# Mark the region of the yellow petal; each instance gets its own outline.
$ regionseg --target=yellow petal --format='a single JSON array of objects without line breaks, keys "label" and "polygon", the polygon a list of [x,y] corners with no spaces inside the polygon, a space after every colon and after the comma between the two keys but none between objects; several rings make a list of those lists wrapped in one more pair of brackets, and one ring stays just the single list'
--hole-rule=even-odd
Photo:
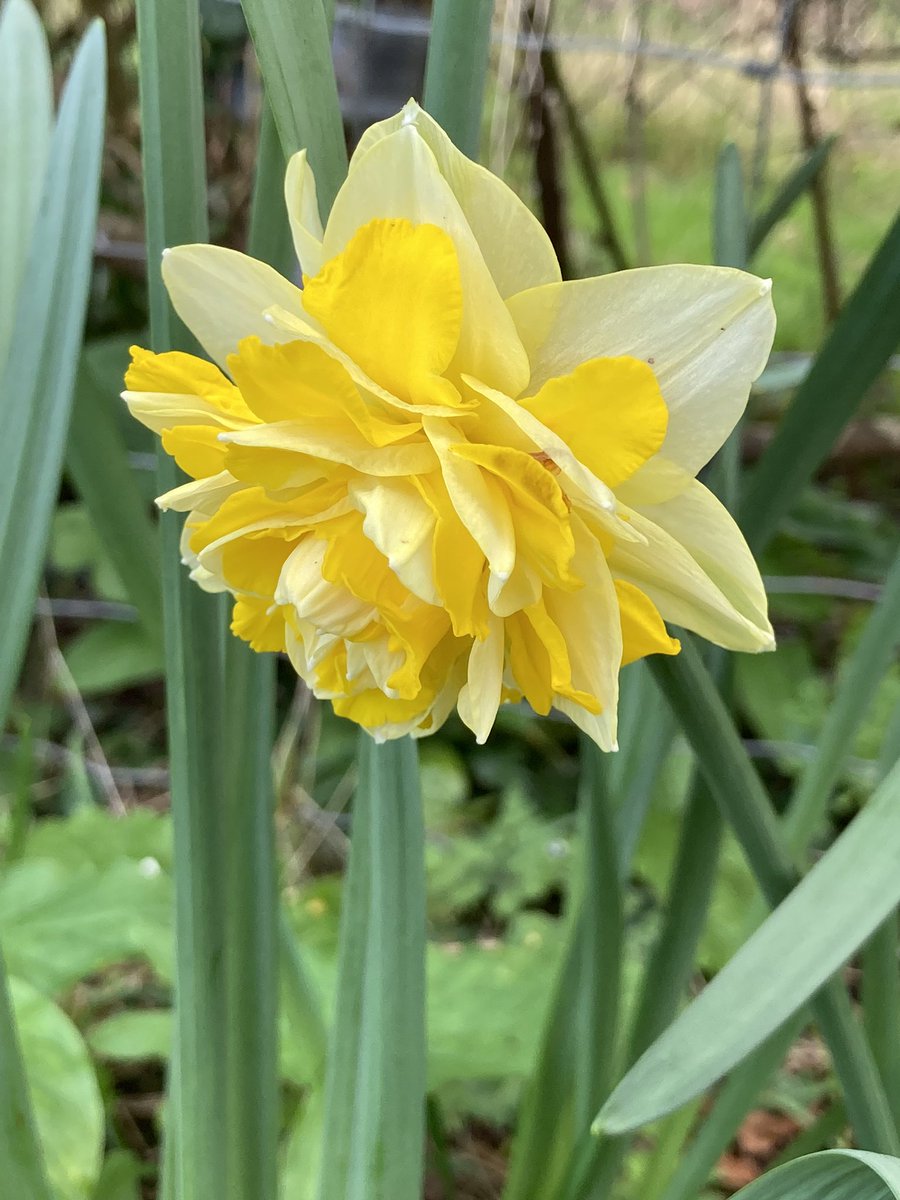
[{"label": "yellow petal", "polygon": [[357,477],[349,482],[349,493],[353,502],[363,515],[363,533],[387,559],[389,567],[413,594],[428,604],[441,605],[441,600],[435,584],[432,566],[434,553],[433,548],[436,520],[434,512],[413,482],[402,479],[386,481]]},{"label": "yellow petal", "polygon": [[[353,426],[341,419],[329,419],[325,414],[320,421],[285,421],[255,426],[241,432],[220,434],[220,440],[228,445],[293,454],[332,463],[344,464],[364,473],[379,476],[404,476],[427,473],[437,468],[437,459],[430,445],[425,441],[376,448]],[[258,461],[262,463],[265,456],[260,454]]]},{"label": "yellow petal", "polygon": [[520,403],[468,376],[465,383],[507,418],[533,448],[533,453],[541,453],[558,472],[560,483],[574,507],[585,510],[613,536],[625,540],[634,540],[637,536],[617,514],[617,502],[612,490],[581,463],[567,443],[539,420]]},{"label": "yellow petal", "polygon": [[622,580],[614,580],[621,618],[623,647],[622,666],[654,653],[673,655],[680,651],[680,643],[669,635],[656,607],[640,589]]},{"label": "yellow petal", "polygon": [[563,440],[582,464],[609,487],[614,488],[630,477],[642,464],[659,450],[665,437],[668,415],[652,368],[642,361],[628,357],[587,360],[568,375],[549,380],[535,396],[520,400],[521,405]]},{"label": "yellow petal", "polygon": [[667,502],[651,506],[642,506],[638,511],[677,541],[684,548],[732,606],[756,628],[760,650],[775,647],[768,615],[768,602],[759,569],[739,528],[729,512],[707,488],[698,481],[693,481],[684,491]]},{"label": "yellow petal", "polygon": [[244,402],[239,391],[215,365],[196,356],[180,352],[154,353],[133,345],[130,350],[131,362],[125,376],[126,391],[123,395],[133,416],[157,433],[178,424],[207,425],[227,429],[238,429],[254,421],[254,417]]},{"label": "yellow petal", "polygon": [[307,161],[307,151],[303,150],[291,156],[286,170],[284,194],[295,250],[303,272],[311,276],[319,271],[324,261],[324,253],[322,245],[323,230],[319,212],[314,175]]},{"label": "yellow petal", "polygon": [[468,658],[467,681],[459,693],[458,702],[459,715],[464,724],[475,734],[478,744],[484,744],[495,720],[502,696],[505,649],[505,634],[503,621],[498,617],[491,615],[487,636],[473,642]]},{"label": "yellow petal", "polygon": [[233,353],[244,338],[254,335],[270,345],[291,339],[265,318],[266,310],[275,305],[302,318],[301,291],[269,266],[237,251],[212,245],[184,245],[166,251],[163,258],[162,275],[175,310],[213,360],[224,367],[229,354]]},{"label": "yellow petal", "polygon": [[474,235],[447,181],[442,178],[435,156],[413,127],[404,127],[374,143],[364,155],[354,158],[354,167],[337,196],[325,230],[324,248],[328,258],[342,251],[358,229],[374,218],[403,218],[416,225],[431,224],[449,233],[457,253],[465,302],[457,352],[450,370],[451,375],[467,372],[515,396],[527,385],[529,374],[527,357],[505,304],[498,291]]},{"label": "yellow petal", "polygon": [[322,325],[332,342],[357,362],[364,372],[402,400],[422,403],[432,398],[439,403],[451,401],[454,389],[439,378],[452,361],[458,344],[462,309],[462,294],[458,262],[452,239],[435,225],[413,225],[405,219],[378,219],[360,227],[343,250],[329,261],[317,276],[305,279],[303,299],[305,310]]},{"label": "yellow petal", "polygon": [[491,571],[504,581],[510,577],[516,562],[516,545],[513,521],[499,482],[456,453],[454,448],[460,444],[461,436],[456,426],[443,419],[425,417],[423,427],[438,456],[443,480],[451,503],[463,524],[486,558]]},{"label": "yellow petal", "polygon": [[665,620],[693,631],[718,645],[734,650],[753,651],[772,649],[774,642],[768,619],[761,623],[757,617],[744,615],[685,546],[658,524],[636,510],[630,510],[630,519],[646,539],[645,543],[616,544],[609,557],[610,566],[616,578],[633,584],[646,594]]},{"label": "yellow petal", "polygon": [[580,582],[572,573],[570,567],[574,552],[574,542],[566,500],[552,472],[530,455],[522,451],[509,448],[469,443],[458,443],[450,448],[456,457],[476,465],[496,478],[503,487],[504,499],[512,518],[515,533],[517,557],[521,557],[535,569],[540,579],[551,587],[572,588],[580,587]]},{"label": "yellow petal", "polygon": [[185,473],[195,479],[206,478],[220,474],[224,468],[225,448],[218,440],[218,429],[208,425],[179,425],[163,431],[161,437],[163,447]]},{"label": "yellow petal", "polygon": [[155,504],[163,511],[171,510],[181,512],[199,509],[207,515],[211,515],[228,496],[244,488],[245,484],[236,480],[228,471],[223,471],[216,475],[184,484],[158,497]]},{"label": "yellow petal", "polygon": [[283,614],[268,601],[262,601],[247,597],[241,597],[236,600],[232,611],[231,628],[232,633],[248,642],[253,650],[259,652],[285,652],[285,624]]},{"label": "yellow petal", "polygon": [[301,622],[307,622],[319,630],[334,636],[353,637],[368,627],[377,615],[371,604],[361,601],[345,588],[323,577],[323,563],[328,550],[328,543],[319,537],[309,536],[303,538],[286,560],[274,592],[276,604],[290,607]]},{"label": "yellow petal", "polygon": [[643,360],[653,368],[670,416],[661,455],[693,477],[725,440],[745,408],[750,386],[766,363],[775,330],[769,283],[735,269],[697,266],[670,266],[639,269],[532,289],[511,298],[508,303],[532,365],[531,391],[536,391],[552,378],[565,375],[590,358],[628,356]]},{"label": "yellow petal", "polygon": [[351,161],[350,175],[374,145],[403,127],[410,127],[423,139],[435,157],[439,171],[450,187],[476,240],[499,293],[504,299],[520,291],[560,280],[559,266],[550,240],[540,223],[518,196],[499,178],[461,153],[439,125],[413,100],[397,115],[370,127],[362,136]]},{"label": "yellow petal", "polygon": [[440,602],[450,617],[454,634],[458,637],[474,636],[483,639],[488,631],[489,614],[485,584],[485,554],[465,525],[451,502],[444,481],[432,475],[413,480],[423,498],[431,509],[435,519],[432,548],[432,573]]}]

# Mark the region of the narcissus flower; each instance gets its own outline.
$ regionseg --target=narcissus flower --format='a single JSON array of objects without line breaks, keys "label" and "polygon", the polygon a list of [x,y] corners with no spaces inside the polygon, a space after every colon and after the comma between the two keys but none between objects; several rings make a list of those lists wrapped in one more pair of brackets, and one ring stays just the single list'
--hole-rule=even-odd
[{"label": "narcissus flower", "polygon": [[459,153],[436,123],[413,104],[365,133],[324,230],[319,218],[313,174],[303,152],[292,158],[286,175],[286,202],[303,277],[302,289],[247,255],[211,246],[183,246],[166,253],[162,271],[173,305],[212,359],[134,350],[124,395],[133,414],[155,432],[192,481],[159,498],[161,507],[186,511],[182,552],[200,586],[234,595],[233,632],[261,651],[284,651],[315,693],[380,738],[433,733],[454,708],[482,742],[502,702],[524,697],[537,713],[560,709],[604,748],[614,748],[619,667],[651,653],[678,653],[667,620],[732,649],[758,652],[774,644],[759,572],[737,526],[696,476],[735,425],[769,353],[774,327],[769,284],[737,270],[695,266],[651,268],[563,283],[551,245],[535,217],[500,180]]}]

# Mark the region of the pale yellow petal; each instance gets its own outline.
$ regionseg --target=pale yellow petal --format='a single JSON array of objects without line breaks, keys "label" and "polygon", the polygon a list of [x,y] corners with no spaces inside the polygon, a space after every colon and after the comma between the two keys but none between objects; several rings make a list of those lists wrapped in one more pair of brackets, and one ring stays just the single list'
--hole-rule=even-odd
[{"label": "pale yellow petal", "polygon": [[769,621],[767,597],[758,567],[738,526],[728,511],[709,490],[698,481],[693,481],[688,488],[676,497],[658,505],[641,507],[639,511],[683,546],[736,610],[758,630],[760,648],[771,648],[773,635]]},{"label": "pale yellow petal", "polygon": [[167,492],[157,498],[156,503],[161,510],[185,511],[199,510],[209,516],[217,509],[222,502],[235,492],[244,488],[246,484],[237,480],[226,470],[214,476],[198,480],[193,480]]},{"label": "pale yellow petal", "polygon": [[478,744],[484,744],[493,726],[501,700],[505,657],[505,637],[503,621],[498,617],[492,615],[487,637],[474,641],[468,658],[467,679],[459,694],[458,701],[459,716],[465,725],[475,734]]},{"label": "pale yellow petal", "polygon": [[[437,468],[437,459],[430,445],[424,442],[375,448],[355,429],[342,422],[323,420],[319,422],[282,421],[253,427],[241,432],[220,435],[222,441],[228,445],[290,453],[347,465],[365,473],[380,476],[400,476],[426,473]],[[261,454],[259,461],[262,466],[263,458]]]},{"label": "pale yellow petal", "polygon": [[413,100],[397,115],[370,127],[363,135],[351,161],[351,173],[374,145],[403,127],[410,127],[425,141],[435,158],[440,172],[449,185],[476,240],[500,294],[504,299],[520,291],[560,280],[559,265],[550,240],[540,223],[518,196],[499,178],[461,153],[439,125]]},{"label": "pale yellow petal", "polygon": [[774,643],[769,625],[743,615],[688,550],[673,536],[637,510],[631,510],[631,519],[647,541],[643,544],[617,544],[610,555],[609,562],[614,576],[635,585],[649,597],[665,620],[688,629],[725,648],[746,651],[770,650]]},{"label": "pale yellow petal", "polygon": [[237,251],[212,245],[184,245],[166,251],[163,260],[162,275],[175,310],[213,360],[224,368],[228,355],[236,351],[242,339],[254,334],[269,345],[290,339],[264,316],[268,307],[279,306],[287,312],[302,316],[301,291],[271,267]]},{"label": "pale yellow petal", "polygon": [[590,358],[628,355],[645,361],[653,368],[669,413],[669,425],[660,455],[693,476],[722,444],[744,410],[751,383],[765,366],[775,330],[769,283],[735,269],[698,266],[669,266],[639,269],[534,289],[516,295],[508,303],[530,358],[532,374],[529,390],[535,392],[551,378],[566,374]]},{"label": "pale yellow petal", "polygon": [[465,304],[458,348],[450,374],[469,373],[516,396],[527,384],[529,375],[528,360],[512,320],[487,267],[479,246],[448,183],[442,178],[435,156],[414,128],[403,127],[372,145],[354,164],[354,169],[338,194],[326,227],[324,245],[327,259],[342,251],[358,229],[375,218],[403,218],[415,224],[433,224],[450,235],[457,251]]},{"label": "pale yellow petal", "polygon": [[435,514],[415,485],[404,479],[380,480],[358,476],[349,483],[349,493],[352,501],[363,514],[363,533],[387,559],[390,568],[410,591],[426,603],[442,605],[433,574],[433,546],[436,521]]},{"label": "pale yellow petal", "polygon": [[302,271],[311,276],[319,271],[324,261],[323,241],[323,229],[318,207],[315,178],[307,159],[307,152],[303,150],[291,156],[288,164],[285,178],[284,195],[295,249]]},{"label": "pale yellow petal", "polygon": [[304,537],[285,561],[274,592],[276,604],[291,607],[299,619],[330,635],[344,637],[355,636],[369,625],[377,614],[371,605],[361,601],[345,588],[330,582],[323,577],[322,568],[328,547],[326,542],[316,537]]}]

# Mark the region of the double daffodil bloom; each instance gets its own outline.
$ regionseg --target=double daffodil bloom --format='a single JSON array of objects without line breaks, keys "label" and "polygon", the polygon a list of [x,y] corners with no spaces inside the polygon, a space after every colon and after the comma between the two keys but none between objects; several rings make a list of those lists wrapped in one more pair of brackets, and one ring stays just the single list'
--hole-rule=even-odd
[{"label": "double daffodil bloom", "polygon": [[758,652],[774,645],[760,575],[736,524],[696,476],[734,427],[770,350],[775,325],[768,283],[736,270],[688,265],[645,269],[564,283],[548,237],[526,207],[500,180],[461,154],[415,103],[363,135],[325,229],[319,219],[314,178],[304,152],[293,157],[286,173],[286,203],[303,278],[302,289],[246,255],[209,245],[183,246],[165,253],[162,272],[174,306],[212,359],[134,350],[124,393],[133,415],[153,429],[192,481],[159,498],[161,507],[185,511],[183,555],[201,587],[234,595],[233,631],[260,651],[284,651],[315,693],[380,739],[435,731],[454,709],[483,742],[502,702],[524,697],[537,713],[561,710],[605,749],[615,748],[619,667],[649,654],[679,651],[663,622],[671,621],[728,648]]}]

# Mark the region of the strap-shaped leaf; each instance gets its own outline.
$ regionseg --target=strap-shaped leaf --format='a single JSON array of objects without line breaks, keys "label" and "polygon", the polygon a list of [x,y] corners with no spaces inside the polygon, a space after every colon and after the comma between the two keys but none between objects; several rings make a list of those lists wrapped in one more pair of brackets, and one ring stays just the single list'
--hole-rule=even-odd
[{"label": "strap-shaped leaf", "polygon": [[3,165],[0,175],[0,373],[6,359],[15,319],[17,299],[44,180],[52,128],[52,79],[47,42],[37,14],[28,0],[7,0],[0,11],[0,161]]},{"label": "strap-shaped leaf", "polygon": [[599,1114],[597,1125],[606,1132],[619,1133],[638,1127],[680,1106],[716,1081],[800,1009],[841,966],[900,902],[900,770],[898,766],[878,789],[868,805],[819,862],[702,993],[666,1031],[627,1074]]},{"label": "strap-shaped leaf", "polygon": [[757,253],[766,239],[781,220],[785,218],[793,207],[815,180],[827,160],[836,140],[836,135],[831,135],[818,144],[783,181],[768,207],[753,220],[748,234],[749,252],[751,257]]},{"label": "strap-shaped leaf", "polygon": [[900,1160],[889,1156],[850,1150],[825,1151],[797,1160],[766,1174],[738,1193],[739,1200],[900,1200]]},{"label": "strap-shaped leaf", "polygon": [[[79,48],[66,85],[50,147],[49,162],[18,298],[9,357],[0,379],[0,553],[8,568],[0,581],[0,605],[4,614],[4,635],[0,642],[0,718],[6,711],[24,649],[58,485],[88,295],[96,220],[105,102],[105,40],[101,23],[91,25]],[[8,163],[1,174],[10,173]]]}]

